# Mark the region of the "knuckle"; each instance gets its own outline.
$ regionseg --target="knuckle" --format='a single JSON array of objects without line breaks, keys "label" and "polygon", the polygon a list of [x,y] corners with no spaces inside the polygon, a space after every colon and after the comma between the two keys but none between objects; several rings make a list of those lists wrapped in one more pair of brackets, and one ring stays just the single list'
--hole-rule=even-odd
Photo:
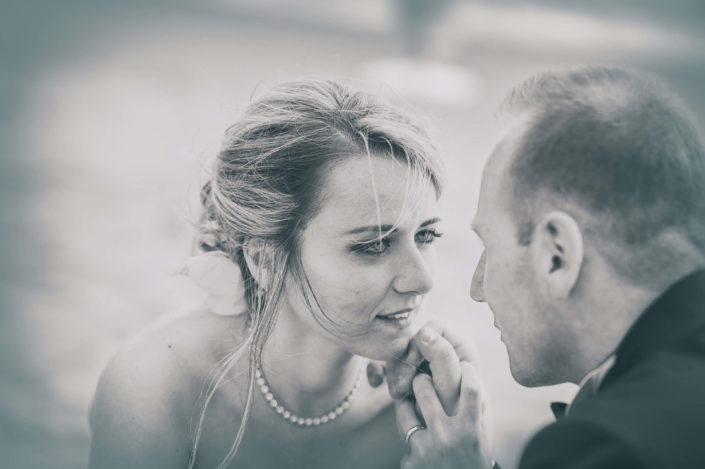
[{"label": "knuckle", "polygon": [[462,395],[468,398],[477,397],[482,394],[482,383],[479,379],[475,373],[468,373],[465,369],[461,378],[461,395]]},{"label": "knuckle", "polygon": [[428,453],[428,452],[425,447],[421,445],[418,442],[413,445],[412,455],[414,455],[421,460],[425,459]]},{"label": "knuckle", "polygon": [[444,435],[444,442],[445,446],[450,447],[459,447],[468,443],[468,440],[472,440],[469,430],[470,426],[465,425],[454,432],[450,432]]},{"label": "knuckle", "polygon": [[439,341],[437,345],[438,346],[437,351],[438,358],[444,360],[449,360],[455,357],[455,352],[450,344],[445,341]]},{"label": "knuckle", "polygon": [[404,378],[396,381],[392,391],[391,389],[390,392],[395,399],[399,399],[404,397],[410,393],[411,389],[411,383],[408,378]]},{"label": "knuckle", "polygon": [[480,395],[480,389],[478,385],[470,380],[461,380],[461,393],[467,397],[471,397],[475,396],[476,397]]},{"label": "knuckle", "polygon": [[409,469],[412,467],[410,461],[410,456],[408,455],[404,455],[400,463],[400,468],[403,469]]},{"label": "knuckle", "polygon": [[468,412],[476,412],[481,406],[481,399],[478,393],[472,391],[468,391],[461,395],[461,399],[462,405],[466,410]]}]

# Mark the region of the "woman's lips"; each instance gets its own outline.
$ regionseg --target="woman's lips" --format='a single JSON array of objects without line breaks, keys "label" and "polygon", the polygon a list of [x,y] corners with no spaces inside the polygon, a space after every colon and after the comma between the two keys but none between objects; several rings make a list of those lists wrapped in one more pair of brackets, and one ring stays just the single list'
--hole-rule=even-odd
[{"label": "woman's lips", "polygon": [[414,309],[410,308],[406,308],[392,313],[381,315],[377,315],[375,319],[379,320],[383,323],[391,325],[400,328],[404,328],[410,325],[413,321]]}]

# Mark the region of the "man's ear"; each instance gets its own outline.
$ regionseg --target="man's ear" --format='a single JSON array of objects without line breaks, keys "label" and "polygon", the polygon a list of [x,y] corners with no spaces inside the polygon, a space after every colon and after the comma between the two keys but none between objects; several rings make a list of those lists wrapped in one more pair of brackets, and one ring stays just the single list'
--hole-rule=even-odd
[{"label": "man's ear", "polygon": [[266,241],[261,238],[249,238],[243,244],[243,253],[245,261],[250,272],[260,288],[266,289],[270,274],[269,247]]},{"label": "man's ear", "polygon": [[571,292],[576,284],[582,267],[584,256],[583,236],[579,226],[574,218],[562,211],[553,211],[546,215],[536,227],[532,244],[532,258],[535,270],[542,279],[549,295],[555,299],[566,298]]}]

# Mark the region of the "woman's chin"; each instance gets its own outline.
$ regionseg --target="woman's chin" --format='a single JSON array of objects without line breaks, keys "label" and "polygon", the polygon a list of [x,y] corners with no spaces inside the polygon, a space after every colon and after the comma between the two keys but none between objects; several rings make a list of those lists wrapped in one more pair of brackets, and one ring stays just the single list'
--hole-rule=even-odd
[{"label": "woman's chin", "polygon": [[373,360],[384,361],[402,358],[406,353],[410,339],[413,335],[411,328],[403,333],[396,334],[392,337],[381,337],[373,342],[369,342],[356,348],[356,354]]}]

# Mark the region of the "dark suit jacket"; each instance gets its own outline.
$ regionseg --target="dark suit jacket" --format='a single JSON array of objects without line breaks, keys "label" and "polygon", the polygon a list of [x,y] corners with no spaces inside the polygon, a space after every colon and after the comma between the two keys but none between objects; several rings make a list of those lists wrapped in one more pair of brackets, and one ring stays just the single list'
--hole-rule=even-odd
[{"label": "dark suit jacket", "polygon": [[529,443],[521,459],[520,469],[557,468],[584,469],[609,468],[621,469],[642,468],[705,468],[705,271],[699,271],[680,280],[652,304],[636,321],[617,349],[615,363],[605,377],[595,395],[575,403],[567,415],[540,431]]}]

